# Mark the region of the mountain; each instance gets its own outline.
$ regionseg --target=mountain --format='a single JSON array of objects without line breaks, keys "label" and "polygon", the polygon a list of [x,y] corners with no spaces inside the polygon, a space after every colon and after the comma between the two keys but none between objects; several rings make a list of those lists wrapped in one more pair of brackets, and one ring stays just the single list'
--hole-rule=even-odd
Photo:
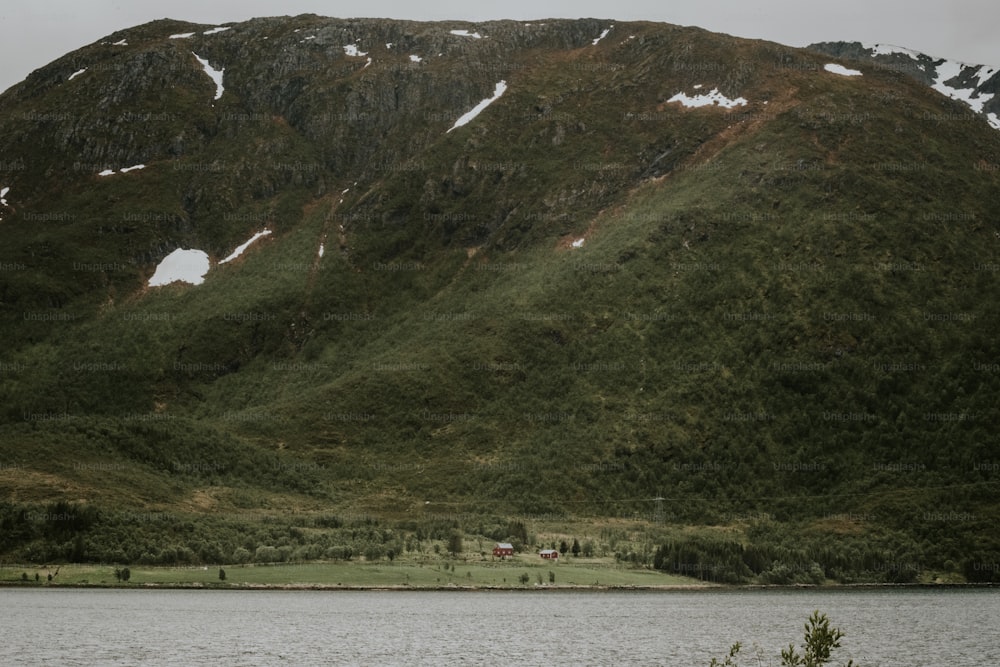
[{"label": "mountain", "polygon": [[0,554],[32,561],[229,562],[239,550],[303,558],[409,546],[453,532],[524,544],[578,534],[628,562],[731,581],[870,580],[991,579],[1000,549],[995,448],[1000,376],[995,300],[1000,242],[1000,135],[981,117],[896,69],[668,24],[570,20],[425,23],[306,15],[215,26],[163,20],[120,31],[56,60],[0,95],[0,442]]},{"label": "mountain", "polygon": [[867,45],[856,42],[826,42],[809,45],[809,49],[835,57],[863,62],[871,66],[904,73],[930,86],[942,94],[966,104],[973,111],[987,119],[993,128],[1000,129],[1000,99],[995,99],[1000,86],[1000,69],[986,65],[973,65],[930,56],[907,48],[884,44]]}]

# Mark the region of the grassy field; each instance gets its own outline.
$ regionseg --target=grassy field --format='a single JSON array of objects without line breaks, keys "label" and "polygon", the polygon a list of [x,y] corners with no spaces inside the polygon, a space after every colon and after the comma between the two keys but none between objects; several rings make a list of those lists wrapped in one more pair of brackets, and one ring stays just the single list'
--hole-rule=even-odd
[{"label": "grassy field", "polygon": [[[501,561],[437,561],[433,563],[406,561],[392,563],[334,562],[264,565],[225,565],[226,581],[219,581],[219,567],[132,567],[130,582],[122,586],[156,585],[173,586],[216,586],[235,587],[248,586],[411,587],[415,588],[472,587],[537,588],[540,584],[547,587],[587,586],[708,586],[704,582],[645,569],[617,566],[612,559],[566,559],[559,563],[538,562],[539,558],[532,554]],[[17,583],[27,572],[30,585],[50,586],[117,585],[113,565],[62,565],[50,584],[46,574],[56,571],[54,567],[29,569],[16,566],[6,566],[0,570],[0,584]],[[519,580],[524,573],[529,577],[526,585]],[[35,572],[39,573],[39,583],[34,582]],[[551,571],[555,581],[548,580]]]}]

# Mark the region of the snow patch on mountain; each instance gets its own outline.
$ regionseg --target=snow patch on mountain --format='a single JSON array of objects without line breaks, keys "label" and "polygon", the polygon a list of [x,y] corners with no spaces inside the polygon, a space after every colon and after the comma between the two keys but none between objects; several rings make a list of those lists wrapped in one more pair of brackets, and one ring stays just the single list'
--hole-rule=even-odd
[{"label": "snow patch on mountain", "polygon": [[916,60],[921,54],[919,52],[899,46],[887,44],[862,44],[863,48],[873,51],[873,55],[906,55]]},{"label": "snow patch on mountain", "polygon": [[205,252],[195,249],[182,249],[178,248],[164,258],[157,267],[148,283],[150,287],[163,286],[175,282],[184,282],[198,286],[204,282],[204,277],[210,269],[210,261],[208,256]]},{"label": "snow patch on mountain", "polygon": [[211,35],[220,33],[231,29],[231,27],[225,26],[220,26],[209,30],[202,33],[202,35]]},{"label": "snow patch on mountain", "polygon": [[960,76],[965,66],[956,62],[946,61],[937,66],[937,75],[931,87],[952,99],[961,101],[968,105],[975,112],[982,113],[984,104],[992,99],[995,95],[987,93],[980,94],[976,88],[952,88],[946,82]]},{"label": "snow patch on mountain", "polygon": [[592,40],[592,45],[596,46],[599,42],[607,36],[610,31],[614,26],[608,28],[603,30],[598,37]]},{"label": "snow patch on mountain", "polygon": [[496,84],[493,96],[485,99],[478,103],[474,108],[457,119],[454,124],[447,132],[449,132],[468,123],[481,113],[487,107],[499,98],[507,90],[507,84],[505,80],[502,80]]},{"label": "snow patch on mountain", "polygon": [[67,81],[70,81],[86,72],[88,68],[84,68],[75,72],[68,77]]},{"label": "snow patch on mountain", "polygon": [[8,201],[7,203],[6,197],[9,191],[10,191],[10,187],[3,187],[0,191],[0,205],[9,206]]},{"label": "snow patch on mountain", "polygon": [[411,62],[418,63],[422,61],[422,59],[420,56],[410,54],[409,58]]},{"label": "snow patch on mountain", "polygon": [[357,44],[352,44],[348,45],[344,45],[343,48],[347,56],[356,57],[363,57],[368,55],[367,53],[359,50]]},{"label": "snow patch on mountain", "polygon": [[224,259],[220,260],[219,264],[227,263],[237,258],[252,244],[259,239],[272,233],[270,230],[266,229],[255,234],[248,240],[239,246],[228,256]]},{"label": "snow patch on mountain", "polygon": [[825,65],[823,70],[843,76],[863,76],[862,71],[850,69],[838,64],[829,63]]},{"label": "snow patch on mountain", "polygon": [[144,164],[138,164],[133,166],[122,168],[117,172],[112,169],[106,169],[98,173],[98,176],[105,177],[113,175],[117,173],[126,173],[133,170],[140,170],[145,168],[147,166]]},{"label": "snow patch on mountain", "polygon": [[473,38],[477,39],[481,39],[482,35],[478,32],[470,33],[468,30],[460,29],[458,30],[450,30],[449,33],[453,35]]},{"label": "snow patch on mountain", "polygon": [[984,85],[991,78],[998,72],[997,68],[988,67],[984,65],[985,66],[981,66],[977,74],[979,81],[979,85],[980,87]]},{"label": "snow patch on mountain", "polygon": [[200,57],[196,54],[192,52],[194,56],[202,66],[205,72],[216,84],[216,92],[214,100],[218,100],[223,95],[224,91],[223,81],[224,69],[220,70],[216,70],[209,64],[208,60]]},{"label": "snow patch on mountain", "polygon": [[124,38],[123,39],[117,42],[111,44],[114,46],[126,46],[128,45],[127,40],[128,39]]},{"label": "snow patch on mountain", "polygon": [[183,33],[173,34],[169,36],[169,39],[186,39],[191,37],[195,35],[195,32],[189,32],[187,33]]},{"label": "snow patch on mountain", "polygon": [[723,108],[733,108],[736,106],[744,106],[749,103],[745,98],[739,97],[734,100],[728,98],[719,92],[717,88],[713,88],[708,94],[696,95],[692,98],[683,92],[679,92],[666,101],[669,103],[674,102],[678,102],[687,107],[700,107],[716,105]]}]

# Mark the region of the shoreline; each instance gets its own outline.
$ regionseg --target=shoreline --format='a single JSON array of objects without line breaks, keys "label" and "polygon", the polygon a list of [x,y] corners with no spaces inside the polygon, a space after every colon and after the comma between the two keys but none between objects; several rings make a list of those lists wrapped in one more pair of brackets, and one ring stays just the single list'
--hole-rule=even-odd
[{"label": "shoreline", "polygon": [[838,591],[895,589],[961,590],[998,588],[996,583],[866,583],[817,585],[806,584],[790,585],[744,584],[735,585],[715,584],[611,585],[543,585],[521,586],[465,585],[346,585],[313,583],[291,584],[234,584],[193,582],[189,583],[157,583],[149,582],[136,584],[106,583],[82,583],[56,584],[45,582],[0,581],[0,588],[50,589],[188,590],[243,591],[353,591],[366,592],[399,591],[422,592],[511,592],[559,592],[665,592],[802,591]]}]

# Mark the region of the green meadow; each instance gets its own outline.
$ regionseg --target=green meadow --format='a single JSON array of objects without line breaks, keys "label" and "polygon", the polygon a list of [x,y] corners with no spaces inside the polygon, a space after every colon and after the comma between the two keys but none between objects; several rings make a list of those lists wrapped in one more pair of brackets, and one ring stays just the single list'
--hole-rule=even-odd
[{"label": "green meadow", "polygon": [[[120,582],[115,576],[115,566],[106,565],[72,564],[60,566],[58,573],[50,583],[47,576],[55,567],[27,569],[9,565],[0,569],[0,585],[21,584],[23,574],[28,574],[28,586],[113,586],[130,587],[153,586],[182,586],[231,588],[254,587],[333,587],[358,588],[406,587],[415,588],[470,587],[478,588],[601,587],[634,587],[711,586],[705,582],[648,569],[622,566],[607,558],[577,559],[563,558],[562,562],[552,563],[531,554],[515,556],[503,561],[460,560],[400,561],[391,563],[339,562],[321,562],[263,565],[224,565],[225,580],[220,580],[219,566],[156,567],[138,566],[130,568],[129,582]],[[37,584],[34,578],[36,572],[40,575]]]}]

